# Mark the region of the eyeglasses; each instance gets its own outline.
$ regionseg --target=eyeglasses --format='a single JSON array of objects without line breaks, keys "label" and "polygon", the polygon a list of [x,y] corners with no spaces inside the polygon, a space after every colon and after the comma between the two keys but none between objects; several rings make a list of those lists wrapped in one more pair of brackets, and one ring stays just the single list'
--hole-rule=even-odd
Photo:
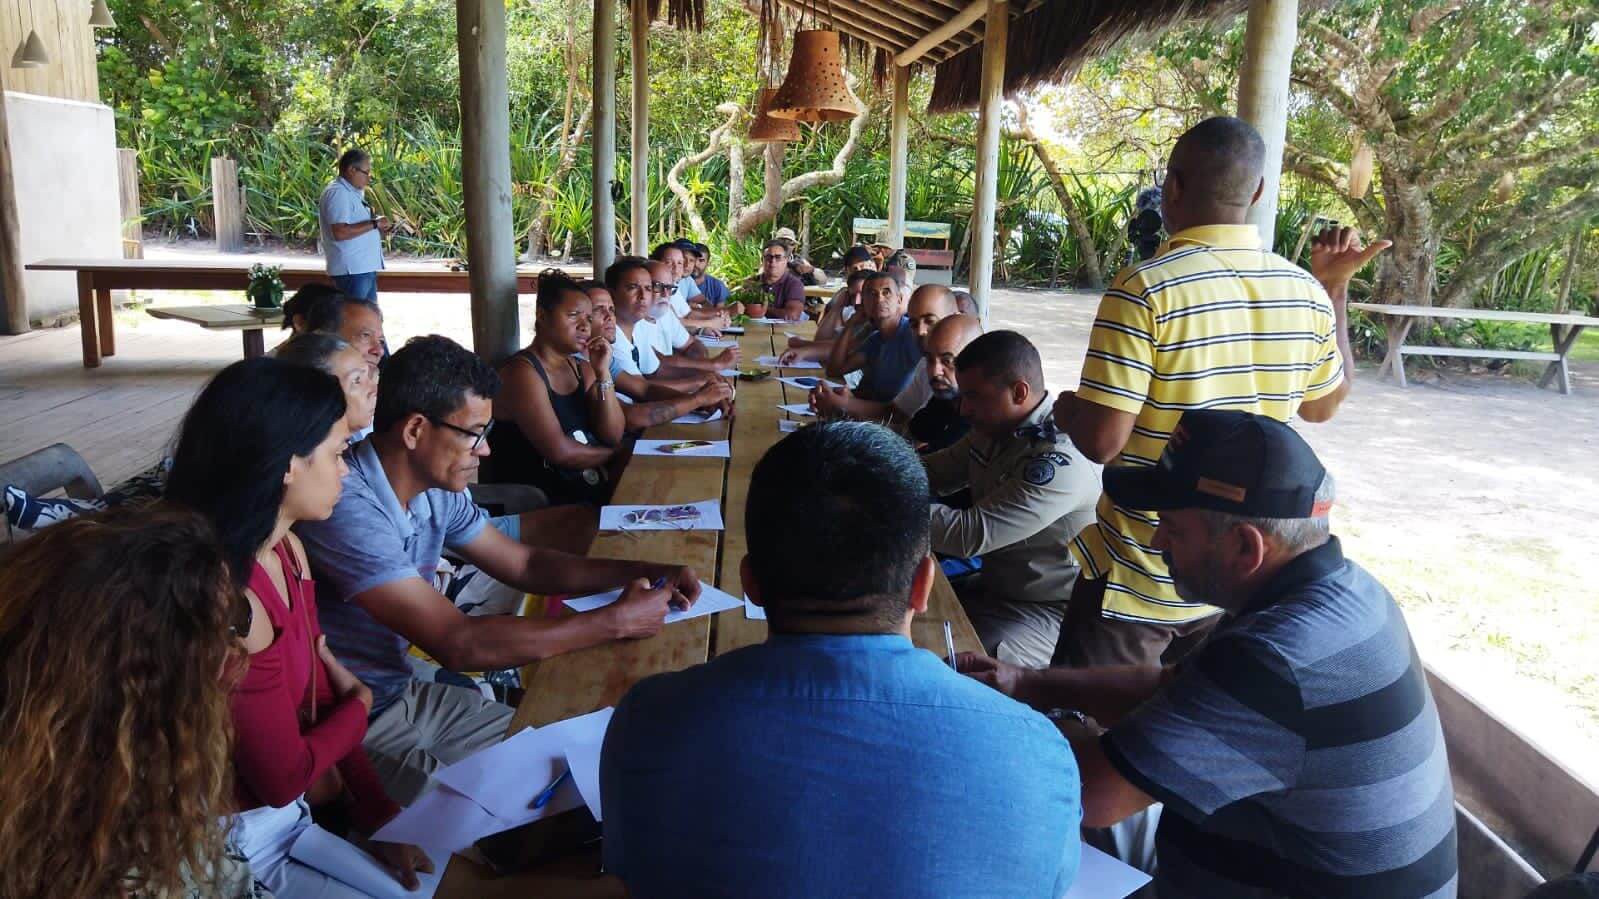
[{"label": "eyeglasses", "polygon": [[653,289],[659,293],[670,294],[675,293],[678,288],[677,284],[665,282],[652,282]]},{"label": "eyeglasses", "polygon": [[352,170],[371,178],[371,173],[372,171],[370,167],[364,169],[356,167]]},{"label": "eyeglasses", "polygon": [[783,261],[787,259],[786,254],[770,254],[763,257],[766,261]]},{"label": "eyeglasses", "polygon": [[429,416],[426,418],[432,423],[472,438],[469,450],[474,451],[479,448],[492,430],[495,422],[491,419],[481,432],[476,432],[455,425],[437,418]]}]

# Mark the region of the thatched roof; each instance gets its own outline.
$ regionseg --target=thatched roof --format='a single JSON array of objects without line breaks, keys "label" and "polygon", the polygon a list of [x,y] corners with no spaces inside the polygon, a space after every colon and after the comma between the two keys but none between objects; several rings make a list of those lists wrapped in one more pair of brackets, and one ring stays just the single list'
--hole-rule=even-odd
[{"label": "thatched roof", "polygon": [[[1009,33],[1004,91],[1007,95],[1034,86],[1069,79],[1083,63],[1106,52],[1130,37],[1152,34],[1190,19],[1203,19],[1240,14],[1247,8],[1246,0],[1048,0],[1012,18]],[[937,67],[928,112],[940,114],[975,107],[979,101],[982,49],[980,42],[943,60]]]},{"label": "thatched roof", "polygon": [[[705,0],[648,0],[649,16],[652,21],[661,18],[661,9],[663,2],[666,7],[666,19],[668,24],[673,27],[686,30],[703,31],[705,18]],[[623,0],[624,7],[631,10],[634,0]]]}]

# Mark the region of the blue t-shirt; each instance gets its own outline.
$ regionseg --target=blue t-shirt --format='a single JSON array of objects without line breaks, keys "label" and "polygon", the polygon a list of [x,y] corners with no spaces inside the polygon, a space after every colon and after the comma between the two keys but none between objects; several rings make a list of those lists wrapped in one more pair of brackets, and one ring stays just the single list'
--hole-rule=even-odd
[{"label": "blue t-shirt", "polygon": [[866,360],[860,382],[854,393],[862,399],[881,402],[891,402],[908,384],[922,358],[922,352],[907,315],[902,317],[899,326],[892,337],[885,339],[881,331],[872,333],[862,345],[861,351]]},{"label": "blue t-shirt", "polygon": [[714,276],[708,274],[703,277],[703,282],[698,285],[701,294],[712,306],[720,306],[726,303],[730,295],[729,289],[725,283]]},{"label": "blue t-shirt", "polygon": [[1444,736],[1425,675],[1399,609],[1381,583],[1343,557],[1336,538],[1290,562],[1261,592],[1263,600],[1217,627],[1204,646],[1183,661],[1167,687],[1100,738],[1108,759],[1129,781],[1165,806],[1157,831],[1157,889],[1163,897],[1386,897],[1412,899],[1456,896],[1457,859],[1454,804]]},{"label": "blue t-shirt", "polygon": [[772,635],[766,643],[742,648],[685,671],[651,677],[635,685],[618,705],[605,739],[601,765],[605,868],[622,876],[632,896],[759,897],[881,896],[1059,898],[1073,881],[1079,860],[1080,780],[1069,744],[1044,716],[950,669],[941,659],[897,635]]},{"label": "blue t-shirt", "polygon": [[432,585],[442,549],[470,543],[482,532],[488,514],[474,503],[470,494],[429,488],[402,509],[369,438],[350,449],[343,491],[331,517],[324,521],[301,521],[294,529],[305,545],[317,585],[318,612],[323,630],[336,657],[374,691],[373,716],[402,694],[412,674],[407,655],[411,642],[378,622],[351,599],[384,584],[417,577]]}]

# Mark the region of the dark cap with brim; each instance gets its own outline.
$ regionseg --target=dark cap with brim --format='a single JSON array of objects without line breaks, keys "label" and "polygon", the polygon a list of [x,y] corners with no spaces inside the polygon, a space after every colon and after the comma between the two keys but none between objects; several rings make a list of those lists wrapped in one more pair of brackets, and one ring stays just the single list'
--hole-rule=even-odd
[{"label": "dark cap with brim", "polygon": [[1104,489],[1116,505],[1132,510],[1153,511],[1188,508],[1199,508],[1257,518],[1298,519],[1326,516],[1328,504],[1316,504],[1315,496],[1327,472],[1303,438],[1286,424],[1267,417],[1238,411],[1197,410],[1184,413],[1156,466],[1118,466],[1104,470]]}]

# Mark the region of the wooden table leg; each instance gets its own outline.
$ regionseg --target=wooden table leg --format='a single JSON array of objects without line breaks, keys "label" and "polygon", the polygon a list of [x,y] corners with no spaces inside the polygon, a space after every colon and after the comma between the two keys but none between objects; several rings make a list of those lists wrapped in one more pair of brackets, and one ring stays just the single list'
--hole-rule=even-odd
[{"label": "wooden table leg", "polygon": [[82,360],[84,368],[96,368],[101,364],[101,349],[97,319],[93,273],[80,270],[77,274],[78,298],[82,347]]},{"label": "wooden table leg", "polygon": [[97,300],[97,316],[99,327],[99,342],[102,356],[114,356],[116,351],[115,342],[113,309],[111,291],[106,288],[98,288],[96,292]]},{"label": "wooden table leg", "polygon": [[1567,356],[1580,334],[1585,330],[1583,326],[1569,326],[1569,330],[1563,333],[1564,326],[1552,323],[1550,327],[1554,351],[1560,358],[1548,365],[1538,384],[1540,388],[1547,386],[1549,382],[1559,376],[1558,386],[1562,395],[1568,395],[1571,391]]},{"label": "wooden table leg", "polygon": [[264,345],[264,331],[258,328],[253,328],[242,331],[243,338],[244,358],[249,359],[261,357],[265,354]]},{"label": "wooden table leg", "polygon": [[1390,324],[1388,332],[1388,352],[1379,369],[1379,377],[1386,371],[1391,370],[1400,388],[1407,386],[1402,349],[1405,339],[1415,320],[1411,318],[1389,317]]}]

